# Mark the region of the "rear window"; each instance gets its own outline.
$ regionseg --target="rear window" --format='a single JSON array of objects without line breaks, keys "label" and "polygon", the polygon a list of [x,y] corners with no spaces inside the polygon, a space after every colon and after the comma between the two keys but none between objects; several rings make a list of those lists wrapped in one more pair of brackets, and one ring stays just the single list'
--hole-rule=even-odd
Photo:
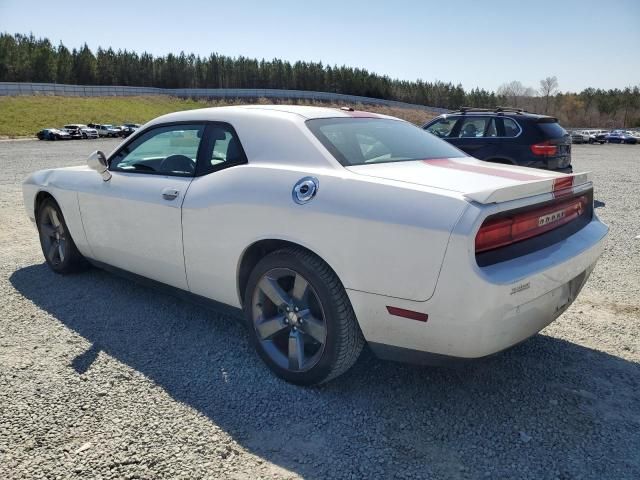
[{"label": "rear window", "polygon": [[546,137],[551,138],[559,138],[563,137],[568,134],[566,130],[562,127],[556,121],[550,122],[538,123],[538,127],[543,133]]},{"label": "rear window", "polygon": [[387,119],[357,118],[326,118],[308,120],[306,123],[309,129],[343,166],[419,160],[438,158],[453,158],[467,156],[463,152],[446,142],[415,126],[403,121]]}]

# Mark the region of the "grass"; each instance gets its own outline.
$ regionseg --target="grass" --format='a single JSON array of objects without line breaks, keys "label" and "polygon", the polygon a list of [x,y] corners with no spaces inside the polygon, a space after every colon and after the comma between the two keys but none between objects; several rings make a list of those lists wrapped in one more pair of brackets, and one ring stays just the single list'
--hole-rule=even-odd
[{"label": "grass", "polygon": [[[59,128],[68,123],[92,123],[121,124],[126,122],[144,123],[160,115],[176,111],[218,106],[253,103],[267,104],[275,102],[264,99],[251,102],[239,100],[227,100],[213,101],[182,99],[166,96],[138,97],[70,97],[48,96],[19,96],[15,97],[0,97],[0,138],[33,137],[36,132],[44,128]],[[399,117],[421,126],[434,115],[419,109],[407,109],[392,107],[365,105],[356,105],[355,108]],[[314,102],[289,102],[280,103],[339,107],[343,105]]]}]

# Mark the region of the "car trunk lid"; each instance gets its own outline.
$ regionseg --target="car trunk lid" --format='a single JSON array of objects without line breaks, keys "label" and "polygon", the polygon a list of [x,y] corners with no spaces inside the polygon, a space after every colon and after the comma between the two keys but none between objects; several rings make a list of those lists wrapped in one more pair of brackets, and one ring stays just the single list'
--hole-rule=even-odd
[{"label": "car trunk lid", "polygon": [[569,189],[588,182],[588,173],[581,173],[568,175],[551,171],[484,162],[468,157],[442,158],[412,161],[371,164],[346,167],[349,171],[357,174],[437,188],[458,192],[471,201],[475,201],[483,204],[496,203]]}]

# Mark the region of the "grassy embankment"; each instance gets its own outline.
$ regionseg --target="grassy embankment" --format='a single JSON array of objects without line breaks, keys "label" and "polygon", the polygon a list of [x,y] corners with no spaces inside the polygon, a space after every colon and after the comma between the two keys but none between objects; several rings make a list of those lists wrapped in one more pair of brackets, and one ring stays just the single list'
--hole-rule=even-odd
[{"label": "grassy embankment", "polygon": [[[164,96],[142,97],[87,97],[27,96],[0,97],[0,138],[32,137],[42,128],[59,128],[68,123],[95,123],[118,124],[126,122],[143,123],[163,114],[176,111],[217,106],[248,103],[268,104],[273,102],[262,98],[256,102],[244,102],[240,100],[214,101],[198,101]],[[356,105],[355,108],[399,117],[420,125],[434,116],[420,109],[408,109],[366,105]],[[298,104],[339,107],[343,105],[322,103],[296,102]]]}]

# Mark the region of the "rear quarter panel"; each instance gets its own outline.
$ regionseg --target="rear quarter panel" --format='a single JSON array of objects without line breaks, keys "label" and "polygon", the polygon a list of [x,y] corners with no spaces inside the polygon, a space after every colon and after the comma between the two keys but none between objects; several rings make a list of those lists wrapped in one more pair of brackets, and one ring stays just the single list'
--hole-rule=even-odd
[{"label": "rear quarter panel", "polygon": [[[346,288],[414,300],[426,300],[433,294],[451,230],[468,204],[462,199],[437,193],[432,189],[355,175],[345,170],[320,170],[285,168],[267,165],[242,165],[193,180],[183,205],[183,224],[185,257],[189,286],[192,292],[233,305],[239,305],[236,279],[243,253],[251,244],[263,239],[282,239],[304,246],[323,258],[335,271]],[[292,189],[297,180],[309,175],[319,178],[319,193],[308,204],[298,205],[292,199]]]}]

